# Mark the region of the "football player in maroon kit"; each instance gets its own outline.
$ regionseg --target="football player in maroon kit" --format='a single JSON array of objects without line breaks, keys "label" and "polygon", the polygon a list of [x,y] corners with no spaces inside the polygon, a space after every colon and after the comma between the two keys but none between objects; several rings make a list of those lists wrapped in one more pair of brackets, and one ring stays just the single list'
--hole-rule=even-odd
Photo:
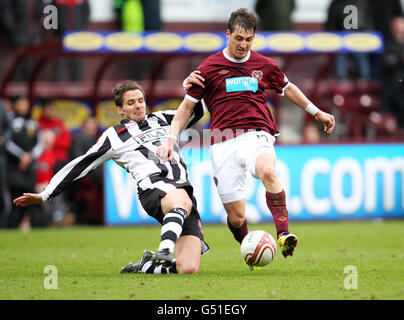
[{"label": "football player in maroon kit", "polygon": [[239,244],[248,233],[247,222],[245,216],[245,204],[244,193],[247,173],[261,180],[266,189],[266,203],[273,216],[279,244],[284,257],[292,256],[297,243],[296,235],[289,233],[289,223],[285,192],[275,172],[276,154],[273,146],[279,133],[266,101],[265,89],[273,90],[294,104],[312,115],[316,121],[322,123],[326,133],[331,134],[335,125],[334,117],[318,108],[301,92],[297,86],[291,83],[273,59],[262,55],[251,50],[255,35],[257,20],[254,14],[245,9],[241,8],[231,14],[226,33],[228,44],[224,50],[210,56],[204,60],[190,77],[200,80],[200,85],[189,86],[185,96],[171,124],[170,136],[157,152],[161,158],[170,160],[177,135],[182,131],[196,103],[203,99],[208,108],[211,118],[211,153],[213,174],[219,195],[227,213],[228,226]]}]

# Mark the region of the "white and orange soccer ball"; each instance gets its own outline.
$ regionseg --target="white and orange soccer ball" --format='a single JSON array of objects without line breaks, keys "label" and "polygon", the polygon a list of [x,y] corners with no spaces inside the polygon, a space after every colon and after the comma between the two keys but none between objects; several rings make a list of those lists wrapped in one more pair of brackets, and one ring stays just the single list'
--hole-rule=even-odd
[{"label": "white and orange soccer ball", "polygon": [[265,231],[261,230],[256,230],[248,233],[244,238],[241,244],[241,254],[245,261],[248,265],[257,266],[264,266],[270,263],[275,258],[277,248],[276,243],[274,239],[270,234]]}]

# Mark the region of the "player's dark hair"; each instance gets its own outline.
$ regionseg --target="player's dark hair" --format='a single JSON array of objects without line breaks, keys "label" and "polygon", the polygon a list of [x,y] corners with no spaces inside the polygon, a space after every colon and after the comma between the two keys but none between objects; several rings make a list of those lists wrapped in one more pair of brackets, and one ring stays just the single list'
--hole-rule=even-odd
[{"label": "player's dark hair", "polygon": [[116,107],[117,106],[122,107],[123,103],[123,96],[125,92],[133,90],[140,90],[145,97],[145,93],[142,87],[136,82],[131,80],[129,80],[125,81],[125,82],[117,84],[117,85],[112,91],[114,95],[114,99]]},{"label": "player's dark hair", "polygon": [[246,30],[253,30],[255,34],[255,32],[258,24],[258,21],[254,13],[250,12],[249,10],[244,8],[241,8],[237,10],[233,12],[232,12],[228,22],[228,29],[230,30],[230,34],[234,32],[237,26],[238,26]]}]

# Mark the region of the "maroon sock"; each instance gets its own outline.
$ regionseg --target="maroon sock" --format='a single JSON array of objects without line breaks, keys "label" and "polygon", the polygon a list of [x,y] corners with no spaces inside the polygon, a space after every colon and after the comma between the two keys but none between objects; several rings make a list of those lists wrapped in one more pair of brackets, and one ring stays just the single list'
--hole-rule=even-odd
[{"label": "maroon sock", "polygon": [[243,224],[240,228],[237,228],[231,225],[228,218],[227,219],[227,223],[228,227],[233,234],[234,237],[236,241],[238,241],[241,245],[241,243],[244,238],[248,233],[247,219],[246,221],[246,218]]},{"label": "maroon sock", "polygon": [[288,232],[288,227],[289,223],[288,216],[288,212],[286,206],[286,196],[284,191],[278,193],[272,193],[266,192],[266,202],[268,207],[272,214],[277,232],[277,238],[283,232]]}]

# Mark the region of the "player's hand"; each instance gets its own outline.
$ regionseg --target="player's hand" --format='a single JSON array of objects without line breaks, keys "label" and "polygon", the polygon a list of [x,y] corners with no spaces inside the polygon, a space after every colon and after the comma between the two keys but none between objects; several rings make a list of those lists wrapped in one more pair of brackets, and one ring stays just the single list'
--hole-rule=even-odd
[{"label": "player's hand", "polygon": [[171,138],[167,138],[164,142],[160,147],[158,147],[156,154],[164,161],[162,162],[171,161],[173,157],[173,150],[174,148],[175,140]]},{"label": "player's hand", "polygon": [[324,132],[331,134],[333,131],[335,125],[335,121],[334,116],[330,114],[323,111],[319,110],[315,115],[314,117],[317,122],[323,123],[324,127]]},{"label": "player's hand", "polygon": [[40,194],[28,193],[24,193],[23,195],[13,200],[13,203],[17,206],[26,206],[35,204],[39,204],[43,202],[42,200],[42,196]]},{"label": "player's hand", "polygon": [[206,80],[199,74],[202,73],[198,70],[195,70],[185,79],[183,85],[185,90],[187,90],[191,88],[193,84],[200,86],[203,88],[205,87],[203,83]]}]

